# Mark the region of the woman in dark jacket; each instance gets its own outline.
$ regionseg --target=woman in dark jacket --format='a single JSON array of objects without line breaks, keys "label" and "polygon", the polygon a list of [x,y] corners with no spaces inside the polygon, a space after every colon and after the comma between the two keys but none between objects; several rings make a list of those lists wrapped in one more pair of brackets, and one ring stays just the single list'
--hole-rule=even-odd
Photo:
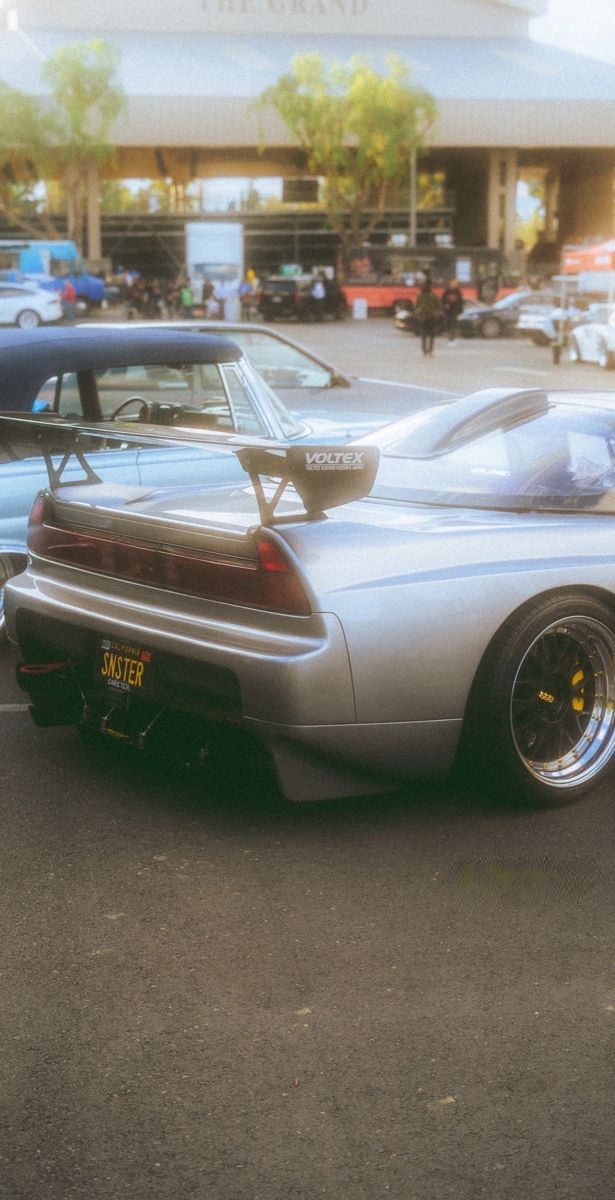
[{"label": "woman in dark jacket", "polygon": [[456,279],[451,279],[441,298],[444,317],[445,327],[448,337],[449,345],[454,344],[456,340],[457,328],[457,320],[464,307],[464,302],[463,295]]},{"label": "woman in dark jacket", "polygon": [[426,280],[423,284],[417,298],[415,310],[417,325],[421,338],[422,353],[428,357],[433,354],[434,344],[438,321],[441,317],[442,311],[439,298],[433,293],[430,280]]}]

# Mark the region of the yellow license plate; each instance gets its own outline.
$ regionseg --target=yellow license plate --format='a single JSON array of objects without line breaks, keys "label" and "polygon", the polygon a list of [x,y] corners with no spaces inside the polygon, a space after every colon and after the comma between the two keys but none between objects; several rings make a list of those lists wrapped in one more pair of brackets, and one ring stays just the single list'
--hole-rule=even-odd
[{"label": "yellow license plate", "polygon": [[98,676],[110,689],[118,693],[142,692],[148,689],[152,668],[152,656],[150,651],[125,642],[105,638],[101,640],[98,663]]}]

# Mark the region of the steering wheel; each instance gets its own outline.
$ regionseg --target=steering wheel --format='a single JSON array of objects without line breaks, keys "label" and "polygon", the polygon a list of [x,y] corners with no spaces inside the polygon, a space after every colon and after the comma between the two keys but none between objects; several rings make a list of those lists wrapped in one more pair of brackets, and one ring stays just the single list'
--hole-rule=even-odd
[{"label": "steering wheel", "polygon": [[110,415],[109,420],[115,420],[122,414],[123,410],[131,405],[138,404],[140,408],[138,420],[141,422],[149,422],[149,415],[150,411],[148,402],[140,396],[135,395],[122,402]]}]

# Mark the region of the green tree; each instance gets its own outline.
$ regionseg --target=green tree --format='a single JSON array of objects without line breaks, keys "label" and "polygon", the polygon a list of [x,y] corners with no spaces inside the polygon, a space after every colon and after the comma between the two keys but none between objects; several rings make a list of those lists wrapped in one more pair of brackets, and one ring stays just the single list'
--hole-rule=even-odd
[{"label": "green tree", "polygon": [[108,139],[113,124],[123,109],[124,95],[115,78],[119,62],[118,52],[102,39],[87,42],[78,42],[62,48],[44,63],[41,75],[50,88],[52,101],[52,133],[56,155],[65,183],[67,199],[68,232],[80,245],[83,240],[88,191],[96,183],[99,167],[113,151]]},{"label": "green tree", "polygon": [[378,223],[391,199],[407,183],[411,155],[423,145],[436,119],[436,102],[429,93],[412,85],[407,67],[400,58],[392,56],[387,61],[387,74],[379,74],[363,57],[355,57],[346,65],[335,60],[327,69],[318,54],[310,53],[294,57],[290,70],[260,96],[257,105],[260,110],[274,108],[305,152],[307,170],[324,178],[323,198],[329,222],[339,236],[346,252],[364,242]]},{"label": "green tree", "polygon": [[24,94],[0,81],[0,214],[31,236],[52,235],[57,232],[40,198],[33,204],[32,189],[36,182],[60,179],[64,185],[69,235],[82,245],[88,194],[96,184],[98,168],[113,151],[108,139],[112,125],[123,109],[124,95],[115,78],[119,60],[116,51],[104,41],[98,39],[88,42],[77,42],[62,48],[43,64],[41,75],[49,90],[49,99],[44,101]]},{"label": "green tree", "polygon": [[40,197],[36,197],[34,189],[49,171],[51,162],[52,119],[43,111],[37,101],[0,81],[0,213],[7,221],[29,236],[55,236],[56,231]]}]

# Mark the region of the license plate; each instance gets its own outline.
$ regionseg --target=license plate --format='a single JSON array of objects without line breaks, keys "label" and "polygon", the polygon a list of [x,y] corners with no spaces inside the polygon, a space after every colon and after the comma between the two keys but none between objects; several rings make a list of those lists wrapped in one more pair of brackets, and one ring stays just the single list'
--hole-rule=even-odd
[{"label": "license plate", "polygon": [[106,684],[109,690],[118,696],[126,696],[133,692],[142,693],[148,690],[152,673],[152,655],[150,651],[127,642],[122,642],[114,639],[102,638],[100,645],[97,671],[99,680]]},{"label": "license plate", "polygon": [[274,303],[278,304],[282,302],[282,297],[278,296],[274,296],[272,299]]}]

